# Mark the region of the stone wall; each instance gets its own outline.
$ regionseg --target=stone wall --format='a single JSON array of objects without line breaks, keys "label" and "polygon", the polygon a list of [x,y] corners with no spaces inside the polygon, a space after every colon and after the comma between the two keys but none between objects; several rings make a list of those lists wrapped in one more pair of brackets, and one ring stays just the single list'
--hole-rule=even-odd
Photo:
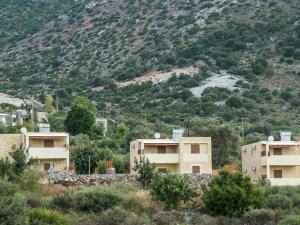
[{"label": "stone wall", "polygon": [[[81,175],[77,175],[72,172],[55,172],[50,174],[44,175],[49,185],[60,184],[65,186],[82,185],[91,185],[108,184],[116,182],[126,183],[130,183],[138,186],[139,185],[135,178],[135,175],[125,174],[101,174]],[[202,185],[208,184],[212,180],[212,175],[208,174],[186,174],[190,182],[192,187],[196,190],[200,190]]]}]

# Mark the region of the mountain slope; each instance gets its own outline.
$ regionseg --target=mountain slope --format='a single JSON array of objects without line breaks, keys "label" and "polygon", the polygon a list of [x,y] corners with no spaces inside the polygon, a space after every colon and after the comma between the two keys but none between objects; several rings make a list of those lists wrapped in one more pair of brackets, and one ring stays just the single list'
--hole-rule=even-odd
[{"label": "mountain slope", "polygon": [[[95,1],[89,0],[49,1],[16,0],[5,3],[5,10],[0,9],[0,15],[13,15],[3,17],[2,24],[8,24],[0,28],[1,35],[0,64],[0,92],[16,95],[28,95],[42,98],[46,93],[59,95],[61,109],[67,106],[74,95],[84,95],[95,101],[99,111],[103,111],[104,115],[122,120],[129,120],[130,124],[153,125],[152,129],[162,129],[166,125],[184,126],[188,117],[216,118],[238,129],[242,121],[247,129],[245,135],[251,135],[252,140],[266,136],[283,129],[290,129],[295,133],[299,132],[300,84],[300,2],[292,0],[279,1],[269,0],[131,0],[122,1],[118,0]],[[203,91],[201,96],[194,96],[191,89],[207,83],[207,78],[221,72],[238,80],[233,88],[211,87]],[[134,78],[142,76],[141,80],[151,74],[170,75],[169,71],[179,71],[183,68],[191,68],[199,73],[189,75],[173,76],[165,82],[146,82],[142,84],[134,84]],[[14,27],[14,21],[20,21],[20,26]],[[121,87],[125,80],[130,85]]]},{"label": "mountain slope", "polygon": [[[285,58],[281,58],[285,53],[295,61],[290,63],[299,64],[299,50],[294,50],[299,47],[299,1],[224,1],[220,0],[208,1],[202,0],[187,1],[163,0],[149,1],[110,1],[91,1],[79,3],[70,1],[66,8],[71,10],[61,10],[57,13],[58,17],[34,29],[41,28],[37,33],[32,32],[20,41],[8,43],[0,50],[0,77],[5,83],[0,86],[1,90],[12,93],[23,92],[28,93],[37,92],[42,88],[48,90],[57,89],[60,81],[62,86],[72,88],[76,92],[81,92],[93,85],[98,85],[100,77],[106,76],[119,80],[131,79],[153,70],[161,70],[192,65],[201,66],[206,65],[212,70],[220,68],[245,76],[250,76],[254,74],[273,73],[273,64],[281,68],[281,62],[286,62]],[[47,14],[49,1],[40,1],[46,6],[40,10],[32,9],[32,13]],[[59,2],[53,4],[58,8]]]}]

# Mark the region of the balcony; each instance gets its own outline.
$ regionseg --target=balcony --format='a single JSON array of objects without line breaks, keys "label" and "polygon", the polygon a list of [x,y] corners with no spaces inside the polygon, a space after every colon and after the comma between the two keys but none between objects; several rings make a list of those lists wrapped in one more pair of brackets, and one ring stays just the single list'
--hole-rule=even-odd
[{"label": "balcony", "polygon": [[[300,165],[300,155],[272,155],[268,157],[269,161],[269,165],[278,166],[295,166]],[[261,164],[262,166],[266,166],[266,160],[267,160],[266,156],[265,156],[261,158]]]},{"label": "balcony", "polygon": [[151,163],[157,163],[155,164],[166,163],[179,163],[179,154],[175,153],[171,154],[166,153],[168,154],[145,154],[145,157],[148,158]]},{"label": "balcony", "polygon": [[66,148],[60,147],[49,148],[39,147],[30,147],[29,150],[29,157],[41,159],[45,159],[62,158],[68,158],[69,153]]},{"label": "balcony", "polygon": [[208,154],[204,154],[203,153],[199,154],[184,154],[184,161],[187,162],[208,162],[209,160]]},{"label": "balcony", "polygon": [[300,185],[300,178],[272,178],[268,179],[270,180],[272,186],[287,186],[285,185],[295,186]]}]

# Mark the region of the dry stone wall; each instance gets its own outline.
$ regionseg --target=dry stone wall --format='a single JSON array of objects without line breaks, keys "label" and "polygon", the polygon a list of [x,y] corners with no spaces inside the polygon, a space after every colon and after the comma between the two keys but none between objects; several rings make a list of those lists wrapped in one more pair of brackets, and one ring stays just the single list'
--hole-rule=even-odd
[{"label": "dry stone wall", "polygon": [[[116,182],[126,183],[130,183],[138,186],[138,182],[136,180],[136,175],[124,174],[100,174],[82,175],[78,175],[72,172],[54,172],[45,176],[49,185],[60,184],[65,186],[82,185],[91,185],[108,184]],[[192,187],[196,190],[200,190],[202,185],[208,184],[212,180],[212,175],[208,174],[186,174],[190,182]]]}]

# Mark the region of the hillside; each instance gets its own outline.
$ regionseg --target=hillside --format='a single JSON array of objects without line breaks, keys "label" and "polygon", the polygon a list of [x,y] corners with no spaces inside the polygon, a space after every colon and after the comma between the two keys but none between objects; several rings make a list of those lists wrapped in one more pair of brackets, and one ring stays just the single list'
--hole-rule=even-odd
[{"label": "hillside", "polygon": [[[59,94],[61,107],[67,106],[74,95],[85,95],[96,102],[99,110],[111,117],[133,118],[139,121],[144,122],[182,125],[187,117],[213,117],[240,125],[242,116],[250,128],[257,123],[275,127],[275,130],[290,129],[297,133],[300,123],[298,115],[300,103],[298,93],[300,89],[300,2],[293,0],[278,1],[270,0],[210,0],[153,0],[116,0],[96,1],[88,0],[48,1],[15,0],[1,3],[0,12],[1,20],[0,29],[0,91],[14,95],[28,95],[38,97],[45,94]],[[236,88],[212,87],[203,91],[201,98],[192,95],[193,88],[206,83],[205,79],[221,72],[237,77]],[[197,69],[198,73],[192,75],[172,77],[166,82],[135,84],[134,78],[138,80],[150,74],[171,74],[167,72],[189,67]],[[265,135],[270,133],[259,129],[250,131]],[[120,85],[125,82],[132,85]]]}]

